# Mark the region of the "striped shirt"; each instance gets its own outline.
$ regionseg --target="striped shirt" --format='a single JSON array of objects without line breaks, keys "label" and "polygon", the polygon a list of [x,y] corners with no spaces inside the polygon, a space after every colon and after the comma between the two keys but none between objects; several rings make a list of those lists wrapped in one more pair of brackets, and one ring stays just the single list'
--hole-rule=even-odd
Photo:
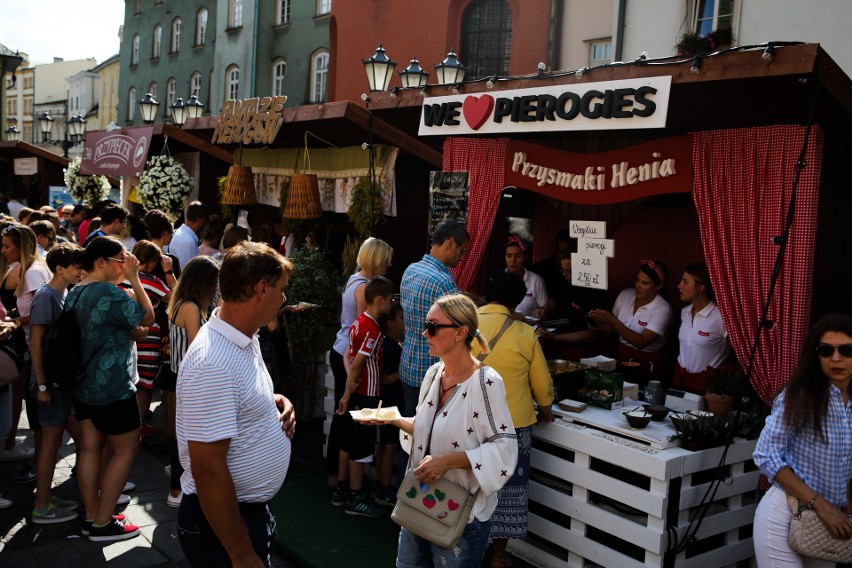
[{"label": "striped shirt", "polygon": [[272,380],[262,360],[257,334],[250,338],[218,317],[218,308],[196,336],[181,363],[177,385],[177,417],[176,426],[180,461],[185,470],[181,478],[182,491],[191,495],[197,492],[188,451],[188,441],[210,443],[230,439],[226,460],[235,488],[237,500],[244,503],[267,503],[279,490],[286,476],[290,459],[290,441],[282,430],[274,398]]},{"label": "striped shirt", "polygon": [[807,485],[835,507],[844,507],[847,500],[846,485],[852,477],[852,404],[844,406],[841,390],[830,384],[827,412],[822,423],[827,444],[819,436],[815,438],[812,424],[805,424],[798,430],[789,430],[784,422],[784,401],[786,390],[779,394],[759,438],[753,457],[756,465],[770,480],[774,485],[783,489],[774,478],[782,468],[789,467]]},{"label": "striped shirt", "polygon": [[[186,302],[182,302],[174,308],[174,316],[169,322],[169,346],[170,366],[172,371],[177,373],[189,347],[189,342],[186,328],[176,325],[175,320],[177,315],[182,307]],[[202,316],[200,323],[202,326],[206,323],[206,319]]]},{"label": "striped shirt", "polygon": [[447,266],[431,255],[426,254],[421,261],[409,265],[405,271],[400,284],[401,303],[404,313],[405,337],[400,365],[400,378],[403,383],[410,386],[419,387],[429,367],[438,361],[438,357],[431,357],[428,352],[428,346],[422,332],[428,311],[439,297],[448,294],[458,293],[459,289]]},{"label": "striped shirt", "polygon": [[357,392],[362,395],[374,397],[380,396],[383,372],[383,356],[384,336],[377,321],[365,312],[356,318],[349,331],[349,346],[350,356],[353,361],[358,354],[364,355],[367,359],[361,374]]}]

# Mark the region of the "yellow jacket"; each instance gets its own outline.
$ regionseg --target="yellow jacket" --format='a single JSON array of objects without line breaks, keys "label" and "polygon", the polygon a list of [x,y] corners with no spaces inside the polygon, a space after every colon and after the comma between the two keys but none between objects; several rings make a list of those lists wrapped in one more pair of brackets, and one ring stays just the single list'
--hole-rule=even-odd
[{"label": "yellow jacket", "polygon": [[[533,398],[540,407],[550,405],[554,402],[553,384],[542,349],[532,327],[516,319],[500,338],[495,348],[485,359],[484,364],[493,368],[499,373],[504,382],[508,406],[515,428],[525,427],[536,423]],[[507,317],[511,317],[507,308],[498,304],[488,304],[478,309],[480,331],[490,343],[502,327]],[[477,357],[480,353],[478,343],[474,340],[472,354]]]}]

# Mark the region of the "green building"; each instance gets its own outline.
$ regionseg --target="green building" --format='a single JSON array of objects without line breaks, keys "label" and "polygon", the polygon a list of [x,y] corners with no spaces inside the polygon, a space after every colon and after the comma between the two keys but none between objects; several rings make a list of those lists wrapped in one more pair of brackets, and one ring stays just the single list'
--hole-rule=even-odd
[{"label": "green building", "polygon": [[121,70],[119,84],[119,125],[142,124],[137,102],[149,91],[160,104],[156,121],[168,120],[171,113],[169,107],[178,96],[187,101],[193,94],[205,104],[205,114],[217,115],[226,99],[241,99],[283,94],[288,97],[287,106],[326,101],[327,97],[329,50],[329,25],[331,0],[301,1],[281,0],[125,0],[125,13],[121,51]]}]

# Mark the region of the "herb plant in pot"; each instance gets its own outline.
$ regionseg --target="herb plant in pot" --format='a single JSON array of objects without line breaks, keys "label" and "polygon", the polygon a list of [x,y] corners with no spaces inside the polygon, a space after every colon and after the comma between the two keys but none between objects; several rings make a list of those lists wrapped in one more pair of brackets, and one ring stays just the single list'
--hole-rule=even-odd
[{"label": "herb plant in pot", "polygon": [[726,416],[731,410],[733,401],[740,391],[740,373],[731,371],[721,368],[715,371],[708,380],[705,386],[705,400],[707,404],[707,409],[714,414],[720,416]]},{"label": "herb plant in pot", "polygon": [[726,416],[722,416],[706,414],[699,415],[680,413],[671,417],[672,424],[676,432],[672,439],[678,439],[684,449],[691,451],[697,451],[725,444],[730,437],[730,419]]}]

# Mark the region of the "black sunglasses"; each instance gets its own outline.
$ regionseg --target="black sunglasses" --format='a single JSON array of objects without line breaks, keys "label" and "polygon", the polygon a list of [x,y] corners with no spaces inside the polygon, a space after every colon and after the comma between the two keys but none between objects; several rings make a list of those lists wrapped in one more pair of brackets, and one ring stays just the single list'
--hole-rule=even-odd
[{"label": "black sunglasses", "polygon": [[828,344],[820,344],[816,347],[816,351],[819,356],[823,358],[829,358],[833,356],[836,350],[843,357],[848,358],[852,358],[852,344],[844,344],[836,346]]},{"label": "black sunglasses", "polygon": [[424,325],[424,329],[428,334],[429,336],[434,337],[438,329],[445,328],[457,328],[461,326],[454,324],[441,324],[430,320],[426,320]]}]

